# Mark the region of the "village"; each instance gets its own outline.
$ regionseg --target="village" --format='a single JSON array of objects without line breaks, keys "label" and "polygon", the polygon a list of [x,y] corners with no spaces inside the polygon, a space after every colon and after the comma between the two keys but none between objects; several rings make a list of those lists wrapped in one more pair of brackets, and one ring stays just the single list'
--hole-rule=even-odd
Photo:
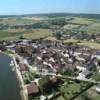
[{"label": "village", "polygon": [[1,0],[0,5],[0,100],[100,100],[100,0]]},{"label": "village", "polygon": [[[18,70],[20,74],[20,77],[22,77],[23,83],[22,82],[24,89],[25,87],[26,95],[28,95],[29,100],[54,100],[50,98],[54,98],[57,95],[67,94],[65,90],[61,88],[66,88],[66,87],[62,87],[63,85],[66,86],[67,83],[67,89],[68,88],[70,88],[74,86],[76,83],[76,87],[78,85],[79,90],[78,91],[74,90],[71,90],[69,94],[68,92],[68,95],[71,94],[71,96],[69,96],[68,100],[70,99],[73,100],[75,96],[76,97],[83,91],[88,88],[94,85],[96,85],[96,90],[94,90],[98,93],[100,93],[100,84],[99,80],[100,80],[99,76],[100,70],[100,51],[96,49],[94,49],[84,46],[80,46],[75,43],[65,43],[57,41],[53,42],[49,40],[38,39],[34,40],[20,39],[16,41],[6,42],[5,41],[1,43],[1,51],[3,51],[8,50],[6,51],[14,55],[15,59],[15,61],[18,67],[16,67]],[[71,86],[70,85],[70,84],[75,84]],[[15,68],[13,71],[16,70]]]},{"label": "village", "polygon": [[52,27],[50,31],[51,31],[52,35],[55,36],[58,34],[62,35],[61,36],[61,40],[62,38],[63,40],[66,39],[70,39],[81,40],[90,41],[98,43],[100,43],[100,34],[99,33],[95,34],[92,34],[84,31],[72,29],[72,30],[67,29],[63,27],[64,28],[58,27],[54,28],[56,27]]}]

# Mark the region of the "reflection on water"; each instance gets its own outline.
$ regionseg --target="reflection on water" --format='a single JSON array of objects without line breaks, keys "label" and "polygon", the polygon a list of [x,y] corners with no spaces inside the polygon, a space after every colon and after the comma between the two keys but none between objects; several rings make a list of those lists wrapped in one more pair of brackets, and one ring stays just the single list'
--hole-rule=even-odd
[{"label": "reflection on water", "polygon": [[16,75],[15,71],[12,71],[12,67],[10,67],[10,63],[11,61],[10,57],[2,55],[0,55],[0,100],[21,100],[19,94],[18,81],[16,79]]}]

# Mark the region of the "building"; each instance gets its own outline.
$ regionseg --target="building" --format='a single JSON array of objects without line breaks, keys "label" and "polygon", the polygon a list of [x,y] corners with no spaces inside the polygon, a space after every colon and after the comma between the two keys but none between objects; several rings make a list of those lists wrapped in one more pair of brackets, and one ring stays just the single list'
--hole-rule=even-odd
[{"label": "building", "polygon": [[97,84],[96,87],[96,92],[99,93],[100,93],[100,84]]},{"label": "building", "polygon": [[32,83],[27,85],[27,89],[28,95],[37,94],[39,93],[39,88],[34,82]]},{"label": "building", "polygon": [[23,63],[19,63],[19,65],[20,71],[24,71],[28,69],[26,68],[28,68],[26,64]]}]

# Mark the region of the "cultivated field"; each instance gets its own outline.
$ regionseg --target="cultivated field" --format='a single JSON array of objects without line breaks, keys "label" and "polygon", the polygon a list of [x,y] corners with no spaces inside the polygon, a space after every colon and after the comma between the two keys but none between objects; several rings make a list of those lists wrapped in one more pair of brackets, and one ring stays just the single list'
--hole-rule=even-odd
[{"label": "cultivated field", "polygon": [[2,19],[4,20],[0,21],[0,24],[2,24],[6,25],[7,24],[11,26],[16,25],[24,25],[33,24],[39,22],[41,20],[31,19],[26,18],[26,19],[23,17],[18,18],[20,17],[18,17],[16,18],[4,18]]},{"label": "cultivated field", "polygon": [[13,40],[17,39],[21,36],[25,37],[23,38],[32,39],[36,39],[46,37],[49,35],[48,32],[50,30],[46,29],[32,29],[34,30],[30,30],[19,32],[10,32],[2,31],[0,34],[0,39],[3,40]]},{"label": "cultivated field", "polygon": [[[40,16],[22,16],[16,17],[17,16],[13,17],[10,17],[0,18],[0,39],[5,40],[13,40],[17,39],[21,36],[22,36],[28,39],[36,39],[48,36],[49,35],[50,35],[49,33],[50,27],[54,26],[49,22],[52,20],[58,19],[62,19],[66,18],[65,19],[66,24],[62,27],[66,30],[73,30],[73,29],[77,30],[81,30],[87,32],[91,34],[91,33],[94,34],[100,33],[100,19],[92,18],[76,17],[72,16],[56,17]],[[82,42],[77,44],[81,45],[84,45],[94,48],[100,49],[100,44],[92,42],[86,41],[81,41]],[[64,42],[76,42],[80,40],[66,39],[68,40],[64,40]],[[51,40],[54,41],[58,40],[54,37],[49,37],[45,39]],[[61,22],[56,22],[56,24],[60,25],[57,23],[60,23]],[[55,28],[55,26],[59,27],[56,25],[54,25]],[[36,27],[34,26],[35,24],[36,26]],[[27,26],[30,25],[32,26]],[[20,26],[21,24],[21,28]],[[12,27],[13,26],[15,27]]]},{"label": "cultivated field", "polygon": [[70,23],[81,24],[85,24],[89,25],[95,23],[93,21],[87,18],[74,17],[74,20],[73,18],[70,22],[69,20]]},{"label": "cultivated field", "polygon": [[46,29],[33,29],[35,30],[31,30],[33,31],[26,34],[23,34],[23,37],[29,39],[36,39],[45,37],[49,35],[49,32],[48,31],[50,30]]}]

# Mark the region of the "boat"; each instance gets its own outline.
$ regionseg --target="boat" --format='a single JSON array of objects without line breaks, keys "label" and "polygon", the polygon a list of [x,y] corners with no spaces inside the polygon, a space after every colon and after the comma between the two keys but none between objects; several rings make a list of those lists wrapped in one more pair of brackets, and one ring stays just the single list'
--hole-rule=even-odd
[{"label": "boat", "polygon": [[13,60],[12,62],[11,60],[10,66],[14,66]]},{"label": "boat", "polygon": [[12,71],[15,71],[15,67],[14,68],[13,66]]}]

